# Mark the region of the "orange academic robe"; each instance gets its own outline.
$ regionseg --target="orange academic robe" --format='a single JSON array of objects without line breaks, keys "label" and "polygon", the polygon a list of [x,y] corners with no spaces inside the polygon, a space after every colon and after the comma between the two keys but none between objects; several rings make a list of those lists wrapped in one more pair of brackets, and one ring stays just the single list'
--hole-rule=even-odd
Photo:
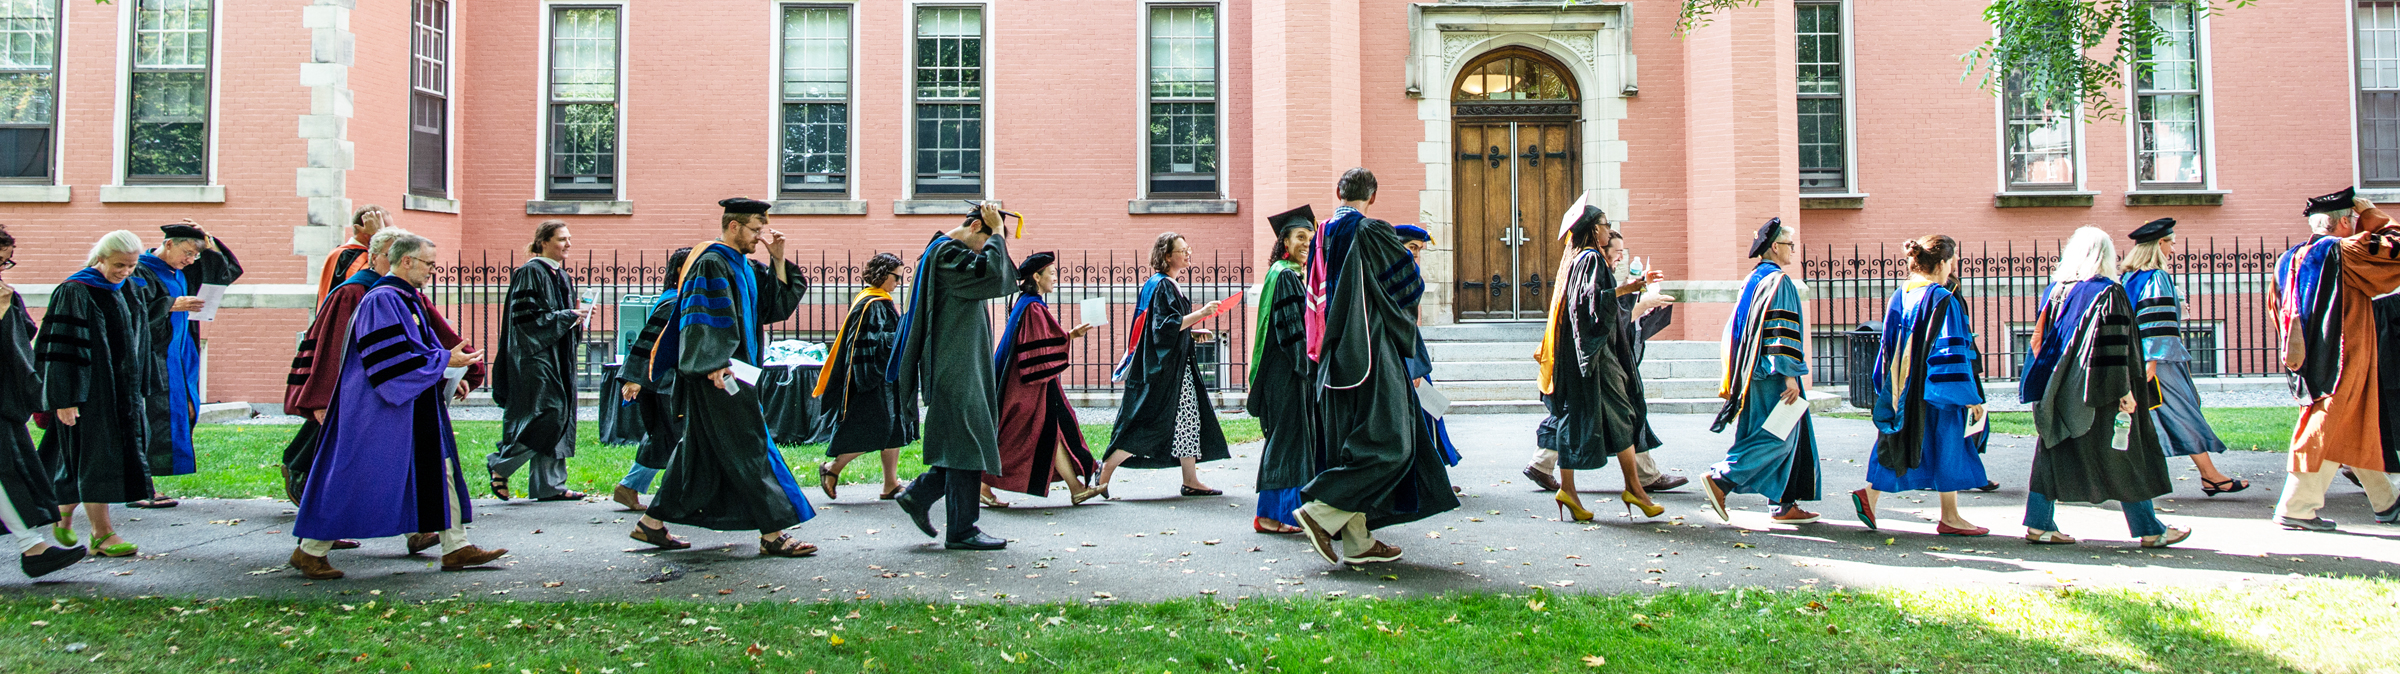
[{"label": "orange academic robe", "polygon": [[2362,212],[2359,224],[2364,231],[2343,239],[2339,245],[2341,269],[2338,305],[2340,316],[2340,369],[2332,395],[2318,398],[2303,408],[2296,425],[2287,469],[2294,472],[2317,472],[2325,461],[2377,471],[2383,467],[2381,444],[2370,440],[2381,437],[2378,376],[2377,337],[2372,298],[2400,288],[2400,227],[2391,227],[2393,221],[2379,211]]}]

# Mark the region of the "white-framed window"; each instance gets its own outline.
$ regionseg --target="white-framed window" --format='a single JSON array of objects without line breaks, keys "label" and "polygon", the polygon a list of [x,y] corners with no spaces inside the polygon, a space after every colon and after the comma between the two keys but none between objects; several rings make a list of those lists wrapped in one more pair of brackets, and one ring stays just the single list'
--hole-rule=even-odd
[{"label": "white-framed window", "polygon": [[1222,148],[1219,13],[1218,6],[1161,4],[1148,7],[1147,28],[1147,193],[1154,198],[1219,198],[1222,194]]},{"label": "white-framed window", "polygon": [[549,7],[549,35],[546,95],[545,194],[549,200],[615,200],[618,193],[620,130],[622,7],[615,5],[556,5]]},{"label": "white-framed window", "polygon": [[0,183],[51,183],[54,179],[58,75],[59,0],[0,0]]},{"label": "white-framed window", "polygon": [[919,198],[948,196],[977,197],[985,193],[984,133],[986,116],[984,7],[928,5],[914,8],[912,87],[914,130],[913,193]]},{"label": "white-framed window", "polygon": [[211,58],[213,34],[213,0],[135,0],[133,15],[125,157],[125,184],[200,184],[207,183],[211,110]]},{"label": "white-framed window", "polygon": [[2400,2],[2380,1],[2361,1],[2356,4],[2354,21],[2356,33],[2357,130],[2359,177],[2361,186],[2389,188],[2400,187]]},{"label": "white-framed window", "polygon": [[840,199],[849,196],[851,167],[850,133],[851,55],[851,18],[849,5],[790,4],[782,7],[779,92],[781,108],[778,194],[786,199]]},{"label": "white-framed window", "polygon": [[1799,161],[1800,188],[1803,192],[1844,193],[1853,191],[1850,166],[1851,146],[1845,5],[1839,0],[1806,0],[1796,4]]},{"label": "white-framed window", "polygon": [[2079,158],[2080,125],[2076,109],[2060,110],[2046,104],[2025,90],[2019,77],[2006,75],[2002,95],[2005,190],[2010,191],[2072,190],[2080,188]]},{"label": "white-framed window", "polygon": [[2160,37],[2136,50],[2147,72],[2137,66],[2134,76],[2134,165],[2136,189],[2201,189],[2207,185],[2203,105],[2203,71],[2200,20],[2196,7],[2182,3],[2153,3],[2138,8],[2148,13]]},{"label": "white-framed window", "polygon": [[447,197],[449,168],[449,95],[451,83],[450,54],[450,0],[413,0],[412,21],[410,90],[409,192],[420,196]]}]

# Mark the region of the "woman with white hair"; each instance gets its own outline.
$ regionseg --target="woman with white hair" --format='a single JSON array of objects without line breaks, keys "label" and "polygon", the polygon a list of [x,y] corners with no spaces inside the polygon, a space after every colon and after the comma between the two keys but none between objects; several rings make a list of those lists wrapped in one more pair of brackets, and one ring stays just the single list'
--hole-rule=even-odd
[{"label": "woman with white hair", "polygon": [[1726,401],[1711,426],[1712,433],[1734,427],[1734,442],[1725,459],[1710,469],[1703,484],[1710,506],[1720,520],[1730,521],[1725,503],[1732,494],[1748,493],[1767,497],[1774,505],[1773,522],[1796,525],[1816,522],[1820,515],[1800,508],[1800,502],[1820,499],[1821,476],[1803,379],[1809,375],[1802,331],[1806,329],[1804,287],[1784,271],[1799,262],[1795,231],[1775,217],[1757,229],[1747,255],[1760,261],[1746,280],[1721,350],[1724,366],[1719,395]]},{"label": "woman with white hair", "polygon": [[2039,441],[2033,463],[2024,521],[2027,541],[2036,544],[2074,544],[2053,521],[2057,501],[2092,503],[2119,501],[2130,530],[2143,547],[2162,548],[2188,539],[2191,530],[2164,526],[2156,516],[2150,500],[2173,491],[2153,417],[2143,412],[2158,405],[2157,389],[2149,384],[2136,363],[2133,303],[2121,285],[2114,247],[2108,233],[2084,226],[2067,243],[2039,309],[2028,363],[2020,381],[2021,402],[2032,404]]},{"label": "woman with white hair", "polygon": [[2206,497],[2248,489],[2250,482],[2227,476],[2214,465],[2212,454],[2226,452],[2226,446],[2201,413],[2201,400],[2188,372],[2190,356],[2181,336],[2179,289],[2166,267],[2176,252],[2175,219],[2162,217],[2144,224],[2129,234],[2135,245],[2120,261],[2125,289],[2135,304],[2136,329],[2146,377],[2157,384],[2162,404],[2148,413],[2162,434],[2162,445],[2169,456],[2190,456],[2200,473]]},{"label": "woman with white hair", "polygon": [[42,382],[42,408],[48,416],[38,454],[53,473],[54,496],[61,505],[62,520],[53,530],[61,545],[77,544],[71,520],[78,503],[91,519],[92,550],[106,557],[133,556],[138,547],[116,535],[107,504],[122,504],[150,497],[154,492],[146,452],[148,431],[143,392],[154,385],[163,385],[162,374],[153,370],[146,324],[135,313],[122,287],[140,263],[141,241],[129,231],[117,230],[102,237],[91,249],[86,266],[55,287],[35,342],[36,368]]}]

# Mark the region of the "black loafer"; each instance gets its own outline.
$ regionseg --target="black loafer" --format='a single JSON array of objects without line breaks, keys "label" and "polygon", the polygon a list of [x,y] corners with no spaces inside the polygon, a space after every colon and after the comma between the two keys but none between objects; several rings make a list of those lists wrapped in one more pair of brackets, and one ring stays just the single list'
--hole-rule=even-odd
[{"label": "black loafer", "polygon": [[1008,545],[1006,541],[983,532],[979,532],[967,539],[945,542],[945,548],[955,550],[998,550],[1003,549]]},{"label": "black loafer", "polygon": [[1219,496],[1223,494],[1222,490],[1210,489],[1200,489],[1187,486],[1181,486],[1181,495],[1185,497]]},{"label": "black loafer", "polygon": [[84,547],[64,548],[53,546],[46,551],[31,557],[20,556],[21,568],[28,578],[38,578],[75,564],[85,558],[89,551]]},{"label": "black loafer", "polygon": [[2001,486],[1996,482],[1987,480],[1987,482],[1984,486],[1973,488],[1977,491],[1988,493],[1998,491]]},{"label": "black loafer", "polygon": [[893,501],[909,516],[917,528],[929,537],[935,537],[940,534],[930,521],[930,504],[918,504],[904,492]]}]

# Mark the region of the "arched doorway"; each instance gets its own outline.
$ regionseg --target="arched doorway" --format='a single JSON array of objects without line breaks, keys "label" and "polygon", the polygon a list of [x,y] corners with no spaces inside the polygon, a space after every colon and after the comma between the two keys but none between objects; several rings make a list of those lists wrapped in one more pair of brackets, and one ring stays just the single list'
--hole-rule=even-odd
[{"label": "arched doorway", "polygon": [[1561,246],[1554,236],[1557,221],[1582,191],[1578,89],[1571,72],[1554,58],[1529,48],[1505,47],[1482,55],[1468,63],[1452,86],[1453,115],[1455,252],[1457,293],[1454,308],[1458,320],[1529,320],[1544,316]]}]

